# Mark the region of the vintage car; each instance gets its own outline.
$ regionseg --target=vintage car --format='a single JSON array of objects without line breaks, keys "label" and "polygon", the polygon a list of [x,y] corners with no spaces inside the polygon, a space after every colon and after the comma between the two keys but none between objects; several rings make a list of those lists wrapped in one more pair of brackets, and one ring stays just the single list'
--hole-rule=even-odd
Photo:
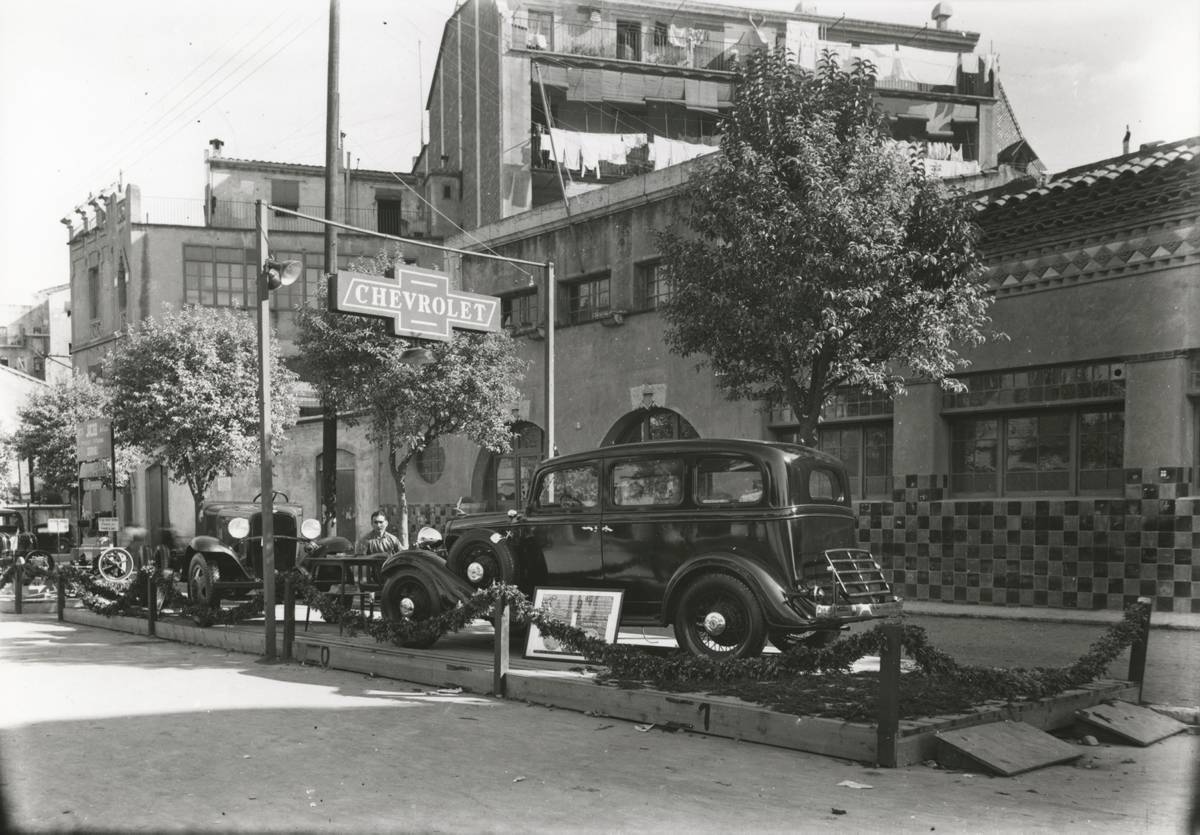
[{"label": "vintage car", "polygon": [[25,564],[39,567],[44,570],[52,569],[55,562],[53,555],[39,543],[37,535],[26,527],[24,511],[13,508],[0,508],[0,571],[4,571],[18,558],[25,558]]},{"label": "vintage car", "polygon": [[[196,534],[176,558],[177,563],[170,566],[180,573],[186,572],[189,599],[194,603],[206,606],[210,612],[218,608],[222,598],[241,598],[262,587],[262,518],[260,496],[248,501],[209,501],[202,505]],[[304,517],[302,506],[291,503],[286,494],[276,493],[278,500],[273,504],[274,566],[277,571],[285,571],[297,566],[316,546],[322,530],[318,520]],[[198,623],[206,623],[212,618],[198,613],[195,618]]]},{"label": "vintage car", "polygon": [[[672,626],[679,646],[694,655],[722,658],[758,655],[768,639],[778,647],[828,642],[847,623],[900,614],[901,606],[870,552],[857,547],[857,532],[845,468],[836,458],[806,447],[771,442],[703,439],[611,446],[547,460],[536,469],[523,510],[450,519],[443,531],[447,569],[476,588],[503,579],[531,595],[536,587],[623,590],[622,624]],[[430,588],[416,598],[421,614],[436,613],[442,605]],[[420,592],[408,567],[408,590]]]}]

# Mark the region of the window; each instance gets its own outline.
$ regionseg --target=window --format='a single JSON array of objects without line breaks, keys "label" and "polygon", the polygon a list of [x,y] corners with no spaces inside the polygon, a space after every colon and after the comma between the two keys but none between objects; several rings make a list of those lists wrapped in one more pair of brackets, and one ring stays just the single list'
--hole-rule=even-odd
[{"label": "window", "polygon": [[377,199],[377,231],[383,234],[402,236],[407,234],[407,222],[403,217],[401,199]]},{"label": "window", "polygon": [[747,459],[731,457],[701,459],[697,464],[695,492],[696,502],[701,505],[722,504],[758,504],[763,502],[765,478],[759,465]]},{"label": "window", "polygon": [[665,274],[665,269],[659,261],[637,264],[635,271],[635,279],[639,309],[650,310],[659,308],[671,298],[673,290],[672,284]]},{"label": "window", "polygon": [[543,459],[544,434],[536,425],[526,422],[518,422],[512,426],[511,444],[512,452],[493,456],[486,474],[484,488],[491,510],[503,510],[516,509],[523,506],[535,467]]},{"label": "window", "polygon": [[519,329],[526,328],[538,325],[541,321],[536,290],[501,297],[502,322],[504,327]]},{"label": "window", "polygon": [[300,208],[299,191],[300,181],[280,180],[271,180],[271,203],[275,206],[296,211]]},{"label": "window", "polygon": [[529,10],[528,15],[528,29],[527,46],[531,48],[549,50],[554,50],[554,21],[552,12]]},{"label": "window", "polygon": [[431,484],[439,480],[444,471],[445,461],[445,455],[444,450],[439,441],[434,440],[418,453],[417,460],[418,471],[423,480]]},{"label": "window", "polygon": [[591,278],[568,284],[567,289],[568,319],[570,324],[579,324],[595,320],[607,314],[611,310],[610,295],[610,276],[606,273],[601,277]]},{"label": "window", "polygon": [[1124,422],[1123,408],[1113,406],[982,417],[965,417],[954,420],[951,426],[951,489],[958,495],[990,495],[1095,493],[1118,494],[1122,491]]},{"label": "window", "polygon": [[184,245],[184,303],[215,307],[247,308],[257,303],[256,266],[256,256],[254,250],[238,248]]},{"label": "window", "polygon": [[98,320],[100,315],[99,310],[99,297],[100,293],[99,276],[99,266],[93,266],[88,268],[87,284],[89,317],[92,321]]},{"label": "window", "polygon": [[448,200],[453,199],[453,192],[452,185],[448,183],[442,185],[442,198]]},{"label": "window", "polygon": [[663,459],[645,459],[616,463],[612,469],[611,503],[615,506],[621,507],[640,506],[674,506],[682,503],[684,465],[682,459],[667,458]]},{"label": "window", "polygon": [[641,61],[641,24],[635,21],[623,21],[617,20],[617,59],[636,61]]},{"label": "window", "polygon": [[117,299],[119,312],[124,313],[127,309],[128,302],[127,283],[127,272],[125,260],[123,254],[118,258],[117,287]]},{"label": "window", "polygon": [[599,510],[599,469],[597,464],[592,463],[571,467],[565,467],[548,472],[543,477],[538,494],[536,505],[538,509],[548,509],[570,511],[589,510]]},{"label": "window", "polygon": [[624,427],[614,443],[624,444],[655,440],[685,439],[698,438],[698,434],[689,422],[675,411],[666,408],[656,407],[635,415],[629,425]]},{"label": "window", "polygon": [[891,424],[874,424],[821,426],[818,430],[817,448],[836,457],[844,463],[850,483],[852,496],[857,499],[888,496],[892,487],[893,428]]}]

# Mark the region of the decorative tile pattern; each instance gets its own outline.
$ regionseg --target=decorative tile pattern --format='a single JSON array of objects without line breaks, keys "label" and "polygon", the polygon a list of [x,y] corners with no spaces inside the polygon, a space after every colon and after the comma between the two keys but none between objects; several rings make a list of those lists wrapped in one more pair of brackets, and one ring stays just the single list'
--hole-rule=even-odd
[{"label": "decorative tile pattern", "polygon": [[897,593],[908,599],[1018,606],[1120,610],[1141,596],[1154,598],[1156,611],[1200,613],[1200,498],[1188,498],[1191,472],[1186,466],[1149,469],[1126,481],[1124,498],[948,499],[945,476],[900,476],[890,501],[863,501],[856,505],[860,543],[875,553]]}]

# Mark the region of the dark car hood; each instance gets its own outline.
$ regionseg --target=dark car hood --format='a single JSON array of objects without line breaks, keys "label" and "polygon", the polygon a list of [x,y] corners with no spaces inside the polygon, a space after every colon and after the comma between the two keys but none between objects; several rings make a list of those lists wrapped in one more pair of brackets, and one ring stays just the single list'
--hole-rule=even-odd
[{"label": "dark car hood", "polygon": [[512,524],[506,512],[500,512],[478,513],[455,517],[449,520],[446,526],[446,531],[457,531],[467,529],[490,528],[507,528]]}]

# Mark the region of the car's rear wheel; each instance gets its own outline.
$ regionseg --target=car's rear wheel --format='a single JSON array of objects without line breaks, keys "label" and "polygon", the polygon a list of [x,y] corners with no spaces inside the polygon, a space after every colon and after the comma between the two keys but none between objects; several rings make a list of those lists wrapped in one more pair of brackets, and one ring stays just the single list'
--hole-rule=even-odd
[{"label": "car's rear wheel", "polygon": [[516,573],[515,561],[511,551],[503,541],[497,542],[490,541],[490,535],[481,535],[477,536],[469,535],[456,542],[449,554],[447,564],[451,571],[464,579],[476,588],[485,588],[496,582],[510,583],[514,581]]},{"label": "car's rear wheel", "polygon": [[706,574],[691,582],[682,593],[674,615],[674,631],[680,647],[693,655],[717,658],[752,657],[760,654],[765,645],[766,633],[763,615],[753,593],[745,583],[729,575]]},{"label": "car's rear wheel", "polygon": [[[388,577],[382,588],[380,606],[385,618],[392,622],[413,621],[422,621],[440,614],[442,608],[439,594],[432,582],[417,571],[409,569],[402,569]],[[434,635],[406,640],[401,645],[419,648],[431,646],[439,636]]]},{"label": "car's rear wheel", "polygon": [[134,571],[134,563],[132,555],[125,548],[113,547],[100,552],[95,561],[95,570],[103,578],[111,582],[122,582],[129,579]]},{"label": "car's rear wheel", "polygon": [[220,596],[216,588],[219,577],[219,568],[201,554],[195,554],[190,561],[188,575],[188,587],[189,599],[194,607],[198,607],[193,614],[194,621],[201,626],[211,625],[213,618],[212,612],[220,606]]},{"label": "car's rear wheel", "polygon": [[26,555],[26,565],[39,571],[48,573],[54,569],[55,562],[52,556],[47,552],[39,550],[35,550]]}]

